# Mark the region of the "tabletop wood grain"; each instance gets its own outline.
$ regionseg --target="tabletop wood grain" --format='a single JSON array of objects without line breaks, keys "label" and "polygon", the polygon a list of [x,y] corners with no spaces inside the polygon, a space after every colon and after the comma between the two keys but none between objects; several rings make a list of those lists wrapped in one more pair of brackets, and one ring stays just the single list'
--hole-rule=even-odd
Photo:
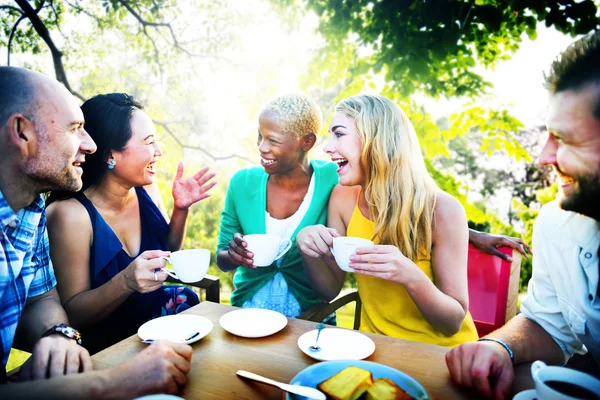
[{"label": "tabletop wood grain", "polygon": [[[262,338],[245,338],[232,335],[219,326],[219,318],[224,314],[237,308],[210,302],[204,302],[184,312],[188,314],[199,315],[210,319],[214,325],[213,330],[204,338],[193,344],[192,368],[188,375],[188,382],[179,395],[186,399],[283,399],[281,390],[267,385],[239,378],[235,372],[241,368],[281,382],[290,382],[295,375],[305,368],[318,362],[303,353],[297,346],[297,340],[303,333],[315,329],[316,323],[290,318],[286,327],[276,334]],[[374,334],[364,333],[373,340],[376,346],[375,352],[364,360],[376,362],[395,368],[411,376],[423,385],[433,399],[462,399],[479,398],[474,392],[456,386],[451,381],[444,358],[447,348],[409,341]],[[138,336],[135,335],[96,354],[92,358],[97,368],[105,368],[117,365],[131,358],[144,349],[148,345],[142,344]],[[533,386],[527,365],[516,368],[517,378],[513,389],[515,393]]]}]

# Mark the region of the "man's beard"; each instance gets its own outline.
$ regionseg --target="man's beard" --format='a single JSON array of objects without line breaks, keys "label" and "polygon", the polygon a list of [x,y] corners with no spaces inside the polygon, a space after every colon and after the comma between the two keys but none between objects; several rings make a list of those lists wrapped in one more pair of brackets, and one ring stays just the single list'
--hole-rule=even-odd
[{"label": "man's beard", "polygon": [[49,169],[45,169],[36,171],[31,171],[28,175],[31,180],[35,183],[39,192],[58,191],[69,191],[75,192],[81,189],[81,179],[71,173],[66,169],[55,171]]},{"label": "man's beard", "polygon": [[49,145],[48,137],[44,127],[37,127],[39,142],[38,152],[35,159],[31,161],[27,168],[26,174],[36,187],[36,191],[41,193],[51,191],[76,191],[80,190],[82,185],[81,176],[76,173],[74,168],[69,164],[72,160],[67,153],[60,153]]},{"label": "man's beard", "polygon": [[597,173],[574,177],[576,182],[576,188],[572,193],[567,196],[563,194],[559,198],[559,204],[562,209],[579,213],[600,221],[600,172]]}]

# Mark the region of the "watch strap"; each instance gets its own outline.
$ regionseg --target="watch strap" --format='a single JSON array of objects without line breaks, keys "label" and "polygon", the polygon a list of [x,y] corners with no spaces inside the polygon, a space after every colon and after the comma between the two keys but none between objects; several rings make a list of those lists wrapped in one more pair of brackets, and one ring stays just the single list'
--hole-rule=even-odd
[{"label": "watch strap", "polygon": [[70,339],[75,341],[77,344],[82,345],[81,334],[74,328],[68,325],[64,324],[56,324],[45,332],[41,337],[45,337],[56,333],[61,334]]}]

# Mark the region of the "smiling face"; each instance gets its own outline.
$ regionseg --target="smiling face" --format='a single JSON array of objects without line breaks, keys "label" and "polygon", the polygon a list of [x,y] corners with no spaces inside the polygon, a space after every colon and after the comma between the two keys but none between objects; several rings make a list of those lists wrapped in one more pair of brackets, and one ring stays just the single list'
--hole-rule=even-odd
[{"label": "smiling face", "polygon": [[306,147],[305,136],[297,138],[290,134],[283,133],[275,118],[267,115],[259,118],[258,147],[261,159],[261,163],[266,173],[270,175],[287,173],[293,170],[303,163],[306,153],[305,149]]},{"label": "smiling face", "polygon": [[110,171],[113,175],[133,186],[141,186],[148,185],[154,182],[155,168],[157,162],[162,153],[155,138],[156,133],[154,125],[150,118],[142,110],[137,110],[132,114],[130,124],[132,134],[123,151],[112,151],[113,157],[116,163],[115,168]]},{"label": "smiling face", "polygon": [[593,113],[597,103],[600,91],[600,85],[594,84],[578,90],[568,90],[556,93],[550,98],[547,120],[547,125],[549,136],[540,156],[540,165],[551,165],[558,175],[560,190],[558,200],[563,209],[580,213],[591,217],[600,220],[600,212],[597,205],[600,198],[600,121]]},{"label": "smiling face", "polygon": [[26,172],[29,178],[36,182],[41,191],[57,190],[76,191],[82,188],[82,170],[81,165],[85,160],[85,155],[93,153],[96,149],[96,145],[83,127],[84,119],[81,110],[70,93],[58,82],[46,82],[40,84],[38,95],[44,99],[42,106],[37,115],[35,123],[37,134],[37,150],[26,167]]},{"label": "smiling face", "polygon": [[341,112],[335,112],[332,118],[330,128],[330,137],[324,149],[324,150],[338,166],[339,183],[345,186],[364,185],[365,181],[364,173],[361,167],[360,162],[362,147],[362,143],[354,119]]}]

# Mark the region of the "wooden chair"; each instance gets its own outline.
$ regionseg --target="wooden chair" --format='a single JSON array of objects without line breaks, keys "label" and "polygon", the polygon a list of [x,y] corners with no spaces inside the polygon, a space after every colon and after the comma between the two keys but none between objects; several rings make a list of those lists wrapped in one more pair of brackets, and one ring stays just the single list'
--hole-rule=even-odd
[{"label": "wooden chair", "polygon": [[300,317],[297,318],[315,322],[320,322],[325,318],[343,306],[355,300],[356,304],[353,329],[358,330],[360,326],[361,311],[362,305],[357,289],[347,289],[342,291],[341,291],[339,295],[329,303],[324,303],[314,306],[299,316]]},{"label": "wooden chair", "polygon": [[501,327],[517,313],[517,308],[520,272],[522,255],[509,247],[500,247],[499,250],[512,256],[512,263],[498,257],[482,252],[469,243],[468,268],[469,309],[480,337],[484,336]]},{"label": "wooden chair", "polygon": [[[205,291],[205,297],[206,301],[212,301],[210,302],[220,303],[220,280],[218,277],[210,275],[206,275],[201,281],[192,283],[185,283],[186,285],[206,290]],[[181,283],[181,282],[167,275],[167,282],[176,283]]]}]

